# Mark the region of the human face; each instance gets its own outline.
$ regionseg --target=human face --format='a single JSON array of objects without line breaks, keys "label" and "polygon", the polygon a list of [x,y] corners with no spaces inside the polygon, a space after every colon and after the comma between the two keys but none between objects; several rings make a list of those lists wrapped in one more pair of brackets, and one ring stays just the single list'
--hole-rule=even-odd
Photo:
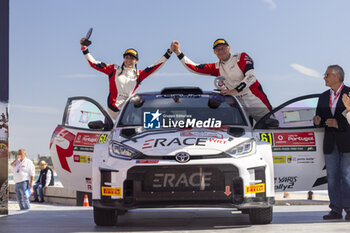
[{"label": "human face", "polygon": [[23,160],[26,156],[25,150],[24,149],[20,149],[18,152],[18,158],[21,160]]},{"label": "human face", "polygon": [[136,58],[130,55],[126,55],[124,58],[124,63],[125,67],[129,68],[133,68],[137,63],[138,62]]},{"label": "human face", "polygon": [[44,170],[47,166],[47,164],[40,164],[41,169]]},{"label": "human face", "polygon": [[223,44],[216,46],[214,50],[214,54],[218,57],[219,60],[224,61],[228,60],[230,56],[230,49],[231,47],[227,45]]},{"label": "human face", "polygon": [[339,79],[339,75],[335,75],[332,68],[328,68],[325,73],[324,75],[325,85],[333,89],[337,88],[341,83]]}]

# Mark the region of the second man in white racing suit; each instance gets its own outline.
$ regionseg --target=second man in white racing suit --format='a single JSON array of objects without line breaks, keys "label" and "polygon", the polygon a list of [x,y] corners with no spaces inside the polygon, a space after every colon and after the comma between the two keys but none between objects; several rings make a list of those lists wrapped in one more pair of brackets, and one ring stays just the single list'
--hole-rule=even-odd
[{"label": "second man in white racing suit", "polygon": [[248,113],[255,121],[257,121],[271,110],[272,108],[266,95],[263,91],[262,87],[256,78],[254,72],[253,60],[245,53],[233,54],[230,53],[230,45],[223,39],[217,39],[213,45],[214,52],[220,61],[215,63],[197,64],[192,61],[180,51],[180,43],[177,41],[173,41],[171,46],[181,62],[188,71],[199,74],[225,77],[224,84],[226,88],[221,90],[221,94],[226,95],[233,95],[237,96]]}]

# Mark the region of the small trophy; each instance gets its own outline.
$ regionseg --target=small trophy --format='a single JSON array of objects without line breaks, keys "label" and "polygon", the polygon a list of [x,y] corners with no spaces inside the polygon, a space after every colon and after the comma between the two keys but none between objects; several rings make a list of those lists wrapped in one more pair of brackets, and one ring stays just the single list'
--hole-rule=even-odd
[{"label": "small trophy", "polygon": [[214,84],[217,89],[218,90],[227,89],[226,85],[225,84],[225,78],[221,76],[219,76],[214,79]]}]

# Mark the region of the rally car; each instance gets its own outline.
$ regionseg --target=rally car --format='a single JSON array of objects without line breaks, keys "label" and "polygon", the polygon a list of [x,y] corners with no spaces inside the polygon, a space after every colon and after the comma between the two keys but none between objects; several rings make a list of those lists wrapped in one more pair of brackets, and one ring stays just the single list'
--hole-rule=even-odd
[{"label": "rally car", "polygon": [[237,98],[213,92],[204,92],[198,88],[188,87],[186,88],[167,88],[159,92],[137,94],[130,97],[120,112],[114,124],[104,109],[93,100],[86,97],[74,97],[68,99],[62,123],[55,129],[50,144],[51,155],[56,170],[63,185],[68,188],[92,193],[95,224],[104,226],[117,224],[117,216],[136,208],[205,207],[219,207],[236,209],[249,216],[252,224],[266,224],[272,222],[272,209],[275,191],[323,189],[326,182],[323,169],[324,163],[322,156],[318,155],[322,148],[322,138],[323,130],[314,128],[312,122],[318,95],[310,95],[295,99],[277,108],[257,122],[253,128],[245,112]]}]

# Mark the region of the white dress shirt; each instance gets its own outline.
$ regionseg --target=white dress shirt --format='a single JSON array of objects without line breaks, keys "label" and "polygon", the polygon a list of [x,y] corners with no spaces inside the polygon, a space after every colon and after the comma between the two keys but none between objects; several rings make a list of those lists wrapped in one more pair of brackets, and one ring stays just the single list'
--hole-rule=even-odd
[{"label": "white dress shirt", "polygon": [[30,181],[30,177],[35,175],[35,167],[33,163],[30,159],[25,158],[23,161],[18,160],[12,167],[13,169],[13,178],[15,183],[19,183],[27,180]]}]

